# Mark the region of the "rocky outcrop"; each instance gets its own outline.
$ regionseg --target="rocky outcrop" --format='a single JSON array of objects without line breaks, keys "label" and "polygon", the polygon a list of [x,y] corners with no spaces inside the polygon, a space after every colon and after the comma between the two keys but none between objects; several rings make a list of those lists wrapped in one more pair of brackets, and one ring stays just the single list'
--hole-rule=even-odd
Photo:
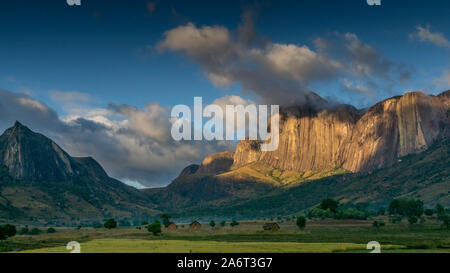
[{"label": "rocky outcrop", "polygon": [[196,164],[192,164],[184,168],[181,172],[178,177],[184,177],[193,174],[195,174],[198,170],[200,166],[201,165]]},{"label": "rocky outcrop", "polygon": [[261,141],[257,140],[251,140],[247,139],[240,141],[237,146],[234,155],[233,160],[233,164],[232,169],[236,169],[245,165],[255,162],[259,160],[261,155],[260,144],[261,146]]},{"label": "rocky outcrop", "polygon": [[353,172],[365,172],[384,167],[390,166],[404,156],[421,152],[429,147],[438,140],[448,138],[450,134],[450,90],[437,96],[427,95],[421,92],[411,92],[404,95],[390,98],[376,104],[365,112],[348,105],[328,106],[319,111],[314,108],[294,107],[283,109],[280,113],[280,132],[278,150],[267,152],[260,150],[260,141],[245,139],[238,143],[235,153],[227,152],[215,154],[206,158],[196,173],[205,174],[217,174],[240,168],[248,164],[259,161],[275,168],[303,172],[314,170],[322,170],[328,168],[343,168]]},{"label": "rocky outcrop", "polygon": [[360,115],[358,111],[354,108],[349,106],[340,106],[333,109],[319,111],[312,109],[303,109],[291,108],[281,112],[279,145],[277,150],[270,152],[263,152],[260,159],[263,162],[279,169],[300,171],[319,170],[331,166],[339,165],[339,151],[346,138],[351,135],[352,129]]},{"label": "rocky outcrop", "polygon": [[16,179],[34,181],[40,180],[55,181],[67,181],[73,176],[80,172],[77,163],[55,143],[41,134],[35,133],[17,121],[14,126],[6,131],[0,138],[0,165],[4,165],[8,168],[10,176]]},{"label": "rocky outcrop", "polygon": [[430,147],[436,140],[448,137],[449,119],[447,115],[448,106],[440,96],[430,96],[420,92],[412,92],[400,97],[396,97],[382,101],[371,108],[356,124],[351,135],[345,142],[341,151],[341,160],[343,168],[347,169],[354,172],[367,171],[391,165],[401,157],[406,155],[418,153]]},{"label": "rocky outcrop", "polygon": [[279,146],[276,151],[268,152],[260,152],[258,143],[254,141],[244,140],[239,143],[235,152],[233,168],[237,168],[256,161],[260,161],[279,169],[301,171],[319,170],[331,167],[342,167],[353,172],[363,172],[389,166],[398,161],[403,156],[420,152],[430,147],[436,140],[448,138],[450,134],[450,90],[437,96],[427,95],[421,92],[413,92],[381,101],[364,113],[350,106],[329,107],[324,110],[297,108],[284,109],[281,113]]},{"label": "rocky outcrop", "polygon": [[234,153],[232,152],[226,151],[228,152],[224,152],[213,154],[209,156],[204,159],[201,165],[196,173],[206,175],[223,173],[229,170],[233,164],[233,159]]}]

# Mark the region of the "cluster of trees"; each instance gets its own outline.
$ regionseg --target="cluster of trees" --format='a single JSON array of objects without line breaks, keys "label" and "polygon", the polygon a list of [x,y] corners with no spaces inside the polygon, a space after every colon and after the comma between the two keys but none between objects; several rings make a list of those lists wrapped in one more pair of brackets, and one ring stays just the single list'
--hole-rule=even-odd
[{"label": "cluster of trees", "polygon": [[[438,204],[435,209],[425,209],[424,204],[421,200],[411,199],[396,199],[392,200],[387,211],[384,207],[379,208],[377,211],[370,209],[368,203],[349,204],[341,205],[338,201],[331,198],[326,198],[316,207],[306,211],[306,217],[310,219],[313,218],[356,219],[365,220],[372,217],[388,214],[392,223],[400,223],[404,217],[410,224],[421,223],[425,222],[424,215],[429,216],[436,214],[439,221],[441,221],[444,227],[449,228],[450,224],[450,214],[444,207]],[[373,222],[373,227],[380,228],[386,224],[380,219]]]},{"label": "cluster of trees", "polygon": [[313,208],[306,211],[306,217],[310,219],[315,218],[319,218],[323,219],[327,218],[342,219],[359,219],[364,220],[372,216],[377,215],[376,211],[368,209],[368,205],[364,203],[360,203],[355,205],[352,204],[340,205],[338,201],[331,198],[324,198],[318,207]]},{"label": "cluster of trees", "polygon": [[[413,224],[417,223],[424,213],[423,201],[419,200],[411,199],[410,200],[406,199],[395,199],[390,202],[389,208],[389,215],[393,216],[397,216],[406,217],[409,223]],[[424,221],[423,217],[420,221]]]},{"label": "cluster of trees", "polygon": [[8,224],[0,226],[0,240],[5,240],[6,238],[15,236],[17,231],[16,232],[16,227],[13,225]]}]

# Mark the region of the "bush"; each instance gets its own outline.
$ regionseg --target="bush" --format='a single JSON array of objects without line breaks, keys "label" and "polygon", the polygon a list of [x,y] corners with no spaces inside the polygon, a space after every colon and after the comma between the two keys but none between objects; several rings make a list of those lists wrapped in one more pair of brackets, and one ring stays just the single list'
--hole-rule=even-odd
[{"label": "bush", "polygon": [[426,209],[424,212],[426,216],[432,216],[433,214],[434,213],[432,209]]},{"label": "bush", "polygon": [[299,229],[303,230],[305,228],[306,224],[306,217],[300,215],[300,217],[299,215],[296,219],[296,225],[297,225]]},{"label": "bush", "polygon": [[418,222],[418,217],[414,215],[411,215],[407,217],[407,219],[409,223],[410,224],[412,225]]},{"label": "bush", "polygon": [[212,228],[214,228],[216,224],[215,223],[212,219],[209,224]]},{"label": "bush", "polygon": [[113,229],[117,227],[117,222],[112,218],[110,219],[109,219],[104,223],[104,227],[108,229]]},{"label": "bush", "polygon": [[51,227],[49,228],[48,228],[46,232],[49,233],[54,233],[57,231],[53,228]]},{"label": "bush", "polygon": [[152,233],[156,236],[157,235],[162,231],[161,227],[161,223],[157,220],[156,219],[153,223],[147,226],[147,230]]},{"label": "bush", "polygon": [[332,211],[332,212],[336,212],[337,208],[339,204],[339,201],[337,201],[331,198],[324,198],[319,206],[320,209],[324,210],[328,210],[328,209]]},{"label": "bush", "polygon": [[219,224],[223,227],[225,227],[226,223],[226,221],[223,221]]},{"label": "bush", "polygon": [[239,225],[239,222],[238,222],[234,220],[230,223],[231,228],[232,227]]},{"label": "bush", "polygon": [[16,235],[16,227],[12,225],[8,224],[7,224],[3,226],[0,226],[0,240],[3,240],[9,237],[12,237]]},{"label": "bush", "polygon": [[30,230],[29,233],[31,235],[38,235],[42,233],[42,231],[38,228],[34,228]]}]

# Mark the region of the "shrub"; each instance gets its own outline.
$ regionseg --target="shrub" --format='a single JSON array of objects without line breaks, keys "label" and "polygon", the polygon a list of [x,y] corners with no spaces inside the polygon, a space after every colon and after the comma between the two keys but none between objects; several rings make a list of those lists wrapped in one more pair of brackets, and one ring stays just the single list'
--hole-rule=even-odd
[{"label": "shrub", "polygon": [[3,226],[0,226],[0,240],[3,240],[9,237],[12,237],[16,235],[16,227],[12,225],[8,224],[7,224]]},{"label": "shrub", "polygon": [[42,233],[42,231],[38,228],[34,228],[30,230],[29,233],[31,235],[38,235]]},{"label": "shrub", "polygon": [[232,220],[232,222],[230,224],[231,228],[232,227],[239,225],[239,222],[238,222],[234,220]]},{"label": "shrub", "polygon": [[407,217],[407,219],[409,223],[410,224],[412,225],[418,222],[418,217],[414,215],[411,215]]},{"label": "shrub", "polygon": [[329,209],[330,210],[335,213],[339,204],[339,201],[337,201],[331,198],[325,198],[325,200],[324,198],[319,206],[320,209],[327,210]]},{"label": "shrub", "polygon": [[212,228],[215,227],[216,224],[215,223],[212,219],[209,224]]},{"label": "shrub", "polygon": [[297,225],[299,229],[303,230],[305,228],[306,224],[306,217],[300,215],[300,217],[299,215],[296,219],[296,225]]},{"label": "shrub", "polygon": [[109,219],[104,223],[104,227],[108,229],[113,229],[117,227],[117,222],[112,218],[110,219]]},{"label": "shrub", "polygon": [[46,232],[49,233],[54,233],[57,231],[53,228],[51,227],[49,228],[48,228]]},{"label": "shrub", "polygon": [[153,223],[147,226],[147,230],[152,233],[156,236],[157,235],[162,231],[161,227],[161,223],[157,220],[156,219]]}]

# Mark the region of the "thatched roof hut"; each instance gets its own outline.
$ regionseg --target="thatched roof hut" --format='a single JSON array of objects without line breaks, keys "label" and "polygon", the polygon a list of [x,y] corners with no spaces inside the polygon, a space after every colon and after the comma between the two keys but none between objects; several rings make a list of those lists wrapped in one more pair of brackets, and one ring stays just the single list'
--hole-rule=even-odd
[{"label": "thatched roof hut", "polygon": [[175,223],[171,223],[167,226],[167,230],[177,230],[177,225]]},{"label": "thatched roof hut", "polygon": [[201,229],[201,224],[197,221],[195,221],[190,224],[190,229],[193,230],[197,230]]},{"label": "thatched roof hut", "polygon": [[280,227],[277,223],[265,223],[263,227],[264,230],[269,231],[277,231],[281,228]]}]

